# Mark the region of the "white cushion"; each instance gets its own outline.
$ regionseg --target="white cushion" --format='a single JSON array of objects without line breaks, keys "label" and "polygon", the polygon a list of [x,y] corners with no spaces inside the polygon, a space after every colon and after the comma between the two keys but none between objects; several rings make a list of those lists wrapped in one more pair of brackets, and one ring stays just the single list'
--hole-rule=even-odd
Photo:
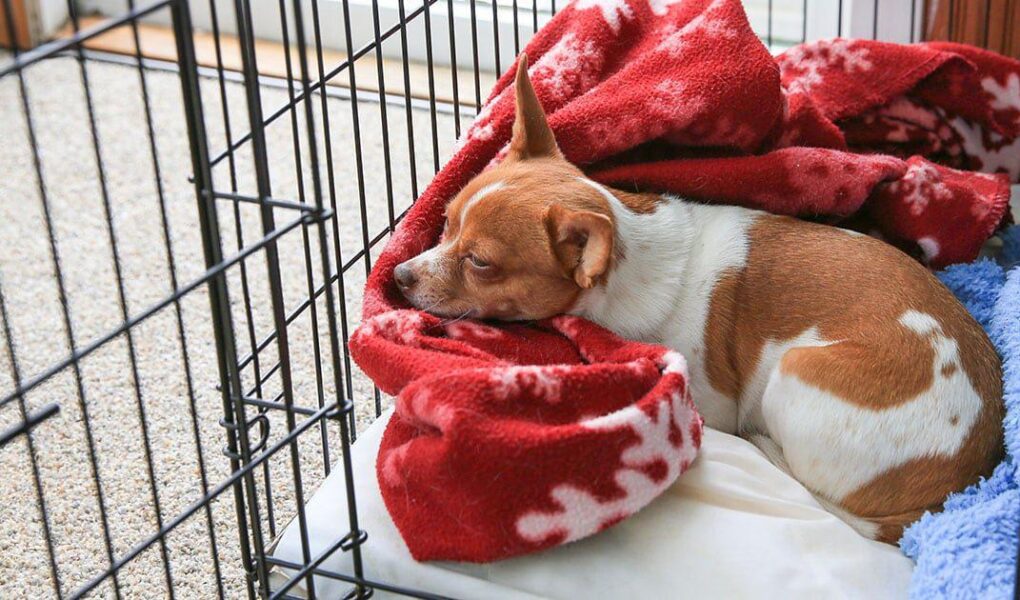
[{"label": "white cushion", "polygon": [[[375,476],[375,460],[382,433],[392,413],[386,412],[360,436],[352,451],[360,527],[369,533],[362,551],[366,578],[460,598],[545,598],[570,599],[771,597],[796,598],[840,597],[851,598],[905,598],[913,566],[895,547],[865,539],[822,508],[800,484],[767,461],[753,445],[737,437],[706,428],[700,457],[675,485],[643,511],[608,530],[584,540],[528,556],[482,565],[445,562],[420,563],[413,560],[386,511]],[[348,527],[344,474],[339,464],[311,498],[306,508],[312,557],[335,541]],[[273,553],[275,557],[301,564],[301,542],[295,521],[283,533]],[[338,598],[351,588],[345,583],[317,576],[315,589],[321,598]],[[351,574],[350,555],[339,550],[320,566],[324,569]],[[289,576],[284,570],[276,570],[271,581],[277,586]],[[304,580],[289,593],[304,594]]]}]

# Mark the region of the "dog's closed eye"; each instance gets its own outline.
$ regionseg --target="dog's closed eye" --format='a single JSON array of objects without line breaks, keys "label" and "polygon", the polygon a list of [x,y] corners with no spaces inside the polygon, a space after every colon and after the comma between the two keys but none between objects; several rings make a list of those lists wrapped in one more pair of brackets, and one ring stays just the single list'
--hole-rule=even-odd
[{"label": "dog's closed eye", "polygon": [[497,266],[481,258],[474,254],[469,254],[464,258],[464,263],[471,273],[480,279],[485,280],[490,280],[498,277],[500,270]]}]

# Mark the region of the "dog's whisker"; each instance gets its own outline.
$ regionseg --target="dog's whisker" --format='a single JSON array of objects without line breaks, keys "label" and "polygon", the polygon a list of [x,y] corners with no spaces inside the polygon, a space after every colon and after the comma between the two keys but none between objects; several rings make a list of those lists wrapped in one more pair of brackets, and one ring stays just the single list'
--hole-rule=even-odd
[{"label": "dog's whisker", "polygon": [[469,309],[459,316],[450,320],[445,320],[440,323],[441,326],[447,326],[454,323],[461,321],[469,317],[473,310],[474,309]]},{"label": "dog's whisker", "polygon": [[424,312],[429,312],[439,304],[439,301],[436,301],[426,307],[421,308],[417,307],[414,307]]}]

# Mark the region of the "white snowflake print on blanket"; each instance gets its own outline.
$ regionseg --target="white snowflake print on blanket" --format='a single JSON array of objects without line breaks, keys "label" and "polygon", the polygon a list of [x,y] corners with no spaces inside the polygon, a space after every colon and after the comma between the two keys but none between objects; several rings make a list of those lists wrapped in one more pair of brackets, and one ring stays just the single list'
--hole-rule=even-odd
[{"label": "white snowflake print on blanket", "polygon": [[508,92],[511,88],[507,88],[501,94],[485,104],[476,116],[474,121],[470,129],[465,136],[458,140],[456,151],[468,141],[484,141],[492,138],[495,132],[495,125],[492,121],[492,111],[494,107]]},{"label": "white snowflake print on blanket", "polygon": [[[697,451],[688,425],[698,419],[693,408],[680,392],[674,392],[657,403],[653,416],[635,406],[630,406],[610,414],[580,422],[583,427],[601,431],[630,428],[639,436],[639,442],[623,450],[621,458],[624,467],[617,470],[614,476],[615,482],[624,493],[622,497],[609,500],[600,500],[589,492],[569,484],[558,485],[551,490],[551,497],[561,506],[560,510],[552,512],[532,511],[521,516],[516,523],[517,532],[522,538],[537,543],[554,535],[562,534],[564,543],[579,539],[598,532],[612,522],[637,512],[676,480],[692,461]],[[644,469],[654,464],[665,464],[666,475],[657,480],[648,475]],[[676,429],[683,433],[679,448],[673,443],[672,432]]]},{"label": "white snowflake print on blanket", "polygon": [[630,111],[623,113],[602,115],[600,120],[589,123],[586,135],[591,145],[600,149],[605,156],[628,149],[646,140],[658,138],[669,132],[682,132],[695,121],[707,104],[704,98],[698,95],[688,93],[689,86],[683,82],[675,80],[663,80],[656,85],[652,92],[643,98],[642,111]]},{"label": "white snowflake print on blanket", "polygon": [[688,376],[688,368],[686,360],[683,355],[678,352],[672,351],[668,351],[661,356],[659,365],[662,370],[663,374],[678,373],[686,379]]},{"label": "white snowflake print on blanket", "polygon": [[993,97],[990,106],[993,110],[1014,110],[1019,112],[1016,118],[1016,123],[1020,126],[1020,76],[1016,73],[1010,73],[1005,81],[1002,85],[993,77],[986,77],[981,82],[982,88]]},{"label": "white snowflake print on blanket", "polygon": [[569,371],[569,367],[555,366],[530,366],[515,366],[491,369],[489,379],[492,385],[492,389],[497,397],[502,400],[519,395],[522,391],[526,391],[550,403],[560,402],[562,383],[562,376]]},{"label": "white snowflake print on blanket", "polygon": [[681,4],[686,0],[649,0],[649,5],[653,13],[658,16],[662,16],[666,14],[673,5]]},{"label": "white snowflake print on blanket", "polygon": [[931,199],[942,201],[952,200],[953,192],[943,183],[940,175],[935,167],[928,163],[917,163],[909,167],[907,173],[900,179],[889,184],[890,191],[900,195],[902,200],[908,207],[912,215],[917,216],[921,215],[927,208]]},{"label": "white snowflake print on blanket", "polygon": [[[605,57],[604,53],[593,40],[581,40],[573,33],[567,33],[529,68],[529,76],[542,101],[547,112],[553,112],[564,102],[587,91],[598,82]],[[459,151],[468,141],[485,141],[494,137],[496,124],[493,120],[493,109],[500,102],[513,100],[514,86],[508,86],[497,96],[483,106],[467,133],[457,141],[455,151]]]},{"label": "white snowflake print on blanket", "polygon": [[394,310],[376,316],[367,321],[355,331],[354,336],[360,338],[378,336],[407,345],[412,345],[419,336],[423,326],[423,318],[419,312],[408,310]]},{"label": "white snowflake print on blanket", "polygon": [[[398,406],[398,412],[403,413],[402,418],[411,423],[422,423],[441,431],[448,431],[456,415],[454,408],[440,401],[435,401],[432,392],[427,388],[417,388],[412,394],[401,400]],[[381,466],[380,473],[384,481],[391,486],[399,486],[404,480],[404,464],[416,438],[412,438],[400,446],[387,453]]]},{"label": "white snowflake print on blanket", "polygon": [[448,336],[454,339],[473,339],[496,340],[507,337],[507,334],[501,329],[473,321],[465,321],[456,321],[443,325]]},{"label": "white snowflake print on blanket", "polygon": [[[656,49],[666,51],[671,58],[679,58],[695,38],[702,36],[715,40],[730,39],[736,38],[739,34],[731,28],[727,21],[724,13],[719,11],[725,6],[721,0],[715,0],[705,11],[694,18],[681,28],[668,31]],[[654,12],[656,0],[652,0],[652,7]]]},{"label": "white snowflake print on blanket", "polygon": [[547,93],[542,95],[546,111],[554,110],[564,101],[585,92],[598,82],[605,55],[591,39],[581,40],[573,33],[567,33],[537,61],[529,69],[529,75],[536,89]]},{"label": "white snowflake print on blanket", "polygon": [[[986,133],[980,125],[974,124],[960,117],[954,117],[950,122],[953,129],[959,134],[963,152],[968,156],[980,162],[971,168],[979,168],[984,172],[988,173],[1005,172],[1013,182],[1020,179],[1020,137],[1006,143],[1000,135],[994,132]],[[998,147],[989,147],[986,143],[986,137]]]},{"label": "white snowflake print on blanket", "polygon": [[789,77],[795,78],[787,88],[792,92],[807,92],[824,80],[823,72],[827,70],[840,70],[848,74],[868,72],[875,67],[869,58],[869,50],[853,40],[843,39],[831,39],[795,46],[776,58],[785,79]]},{"label": "white snowflake print on blanket", "polygon": [[925,261],[930,262],[937,257],[941,250],[938,242],[932,237],[926,236],[918,239],[917,243],[923,254]]},{"label": "white snowflake print on blanket", "polygon": [[[975,202],[970,206],[970,211],[973,216],[980,221],[984,221],[988,217],[992,210],[992,204],[985,202]],[[998,179],[995,175],[974,172],[973,176],[977,178],[983,179],[991,183],[997,183]]]},{"label": "white snowflake print on blanket", "polygon": [[621,25],[621,19],[629,21],[634,17],[633,11],[626,0],[576,0],[572,5],[575,11],[581,11],[596,8],[600,11],[604,19],[614,33],[619,33]]}]

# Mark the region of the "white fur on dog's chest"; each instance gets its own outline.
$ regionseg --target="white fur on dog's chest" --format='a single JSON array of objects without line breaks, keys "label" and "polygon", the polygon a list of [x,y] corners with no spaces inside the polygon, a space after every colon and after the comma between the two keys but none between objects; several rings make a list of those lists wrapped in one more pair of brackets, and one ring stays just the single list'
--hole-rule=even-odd
[{"label": "white fur on dog's chest", "polygon": [[709,385],[705,367],[705,332],[713,290],[724,273],[745,266],[748,253],[748,230],[762,213],[740,208],[701,205],[666,196],[653,213],[641,214],[632,212],[602,186],[585,180],[605,196],[613,210],[622,257],[617,262],[606,284],[584,294],[572,312],[590,318],[620,335],[635,339],[662,344],[679,351],[687,358],[691,379],[692,394],[708,426],[732,433],[739,431],[737,403]]},{"label": "white fur on dog's chest", "polygon": [[708,425],[729,433],[736,433],[744,429],[741,416],[753,412],[748,405],[738,407],[737,399],[727,397],[711,385],[706,371],[706,346],[705,333],[709,318],[712,297],[718,283],[724,275],[745,266],[748,253],[748,231],[760,213],[735,207],[707,207],[699,205],[690,205],[692,216],[697,228],[697,234],[692,244],[685,281],[673,283],[677,286],[674,314],[664,324],[658,341],[681,352],[687,357],[691,375],[692,394],[702,415]]}]

